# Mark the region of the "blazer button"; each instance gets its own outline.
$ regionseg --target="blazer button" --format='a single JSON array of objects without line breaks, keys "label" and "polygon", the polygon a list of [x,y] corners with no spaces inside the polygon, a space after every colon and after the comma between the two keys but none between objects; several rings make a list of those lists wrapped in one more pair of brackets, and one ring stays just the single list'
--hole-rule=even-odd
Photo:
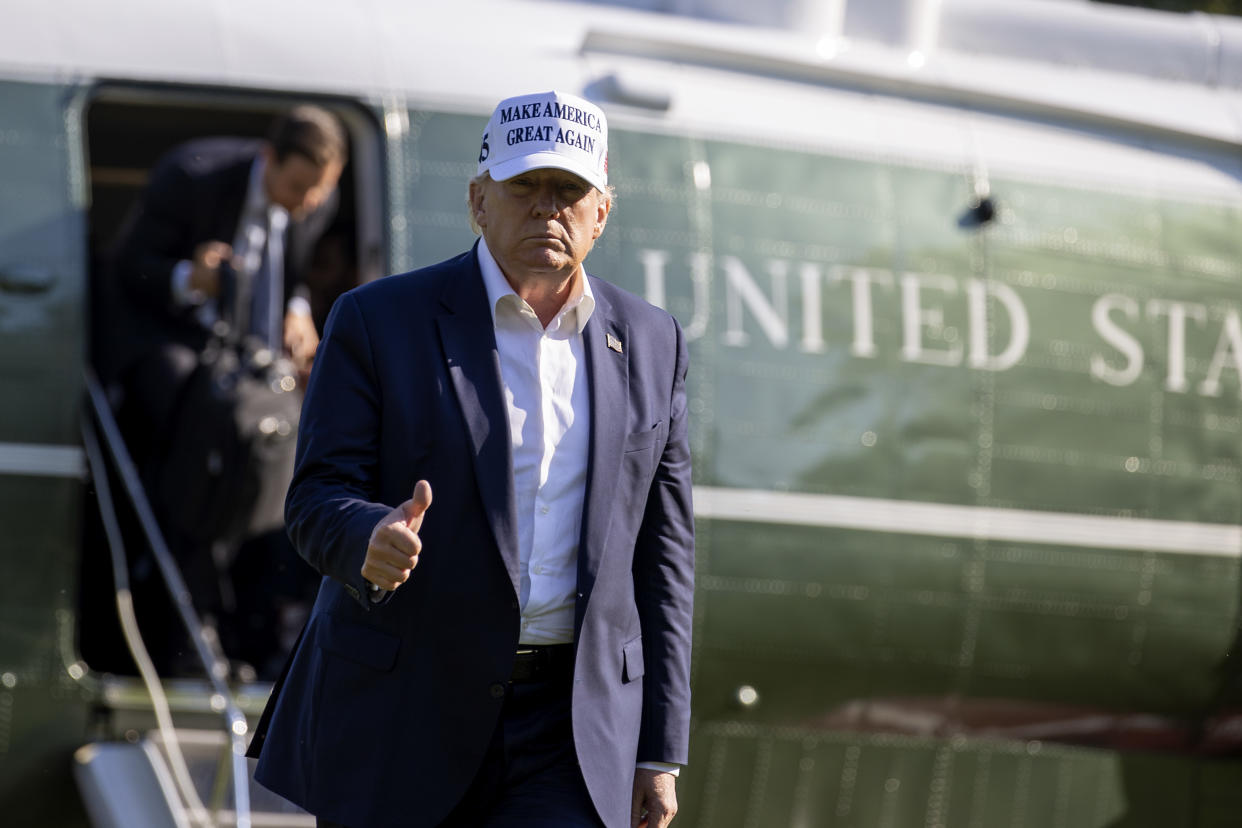
[{"label": "blazer button", "polygon": [[495,699],[502,699],[505,695],[505,688],[503,684],[499,683],[493,683],[490,688],[490,696]]}]

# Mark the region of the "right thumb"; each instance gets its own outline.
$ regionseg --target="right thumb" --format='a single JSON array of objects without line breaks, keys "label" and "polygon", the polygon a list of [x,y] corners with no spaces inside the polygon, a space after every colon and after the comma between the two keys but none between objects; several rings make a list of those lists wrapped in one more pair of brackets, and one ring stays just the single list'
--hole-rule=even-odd
[{"label": "right thumb", "polygon": [[425,480],[420,480],[416,485],[410,502],[406,509],[407,522],[420,519],[432,502],[432,491],[429,483]]}]

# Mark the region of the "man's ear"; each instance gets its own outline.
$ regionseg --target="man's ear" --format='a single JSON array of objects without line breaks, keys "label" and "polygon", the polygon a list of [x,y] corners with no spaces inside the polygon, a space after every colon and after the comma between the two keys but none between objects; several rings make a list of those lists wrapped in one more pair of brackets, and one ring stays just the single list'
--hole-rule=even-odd
[{"label": "man's ear", "polygon": [[593,238],[597,239],[601,236],[606,224],[611,208],[612,201],[607,195],[601,194],[599,203],[597,206],[597,217],[594,230]]},{"label": "man's ear", "polygon": [[475,223],[482,227],[484,226],[485,211],[483,206],[484,198],[484,189],[478,181],[471,181],[469,185],[469,199],[470,207]]}]

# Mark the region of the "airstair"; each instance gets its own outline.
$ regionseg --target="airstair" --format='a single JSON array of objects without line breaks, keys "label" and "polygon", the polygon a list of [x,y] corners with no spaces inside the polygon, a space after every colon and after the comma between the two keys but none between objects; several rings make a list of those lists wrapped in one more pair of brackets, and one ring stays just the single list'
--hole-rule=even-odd
[{"label": "airstair", "polygon": [[[74,756],[74,776],[93,827],[103,828],[313,828],[314,818],[253,782],[254,761],[244,756],[251,729],[272,689],[270,683],[229,681],[230,667],[212,630],[200,621],[179,569],[163,538],[104,391],[94,375],[87,372],[88,395],[82,423],[83,439],[112,561],[118,616],[124,638],[138,671],[139,677],[104,677],[99,707],[106,712],[108,737],[79,747]],[[202,670],[203,678],[171,679],[159,676],[147,651],[134,613],[125,547],[117,506],[130,509],[137,520]],[[125,500],[113,496],[114,485],[123,493]]]},{"label": "airstair", "polygon": [[228,735],[219,730],[177,728],[175,737],[198,801],[189,802],[175,781],[168,746],[163,735],[156,729],[132,742],[95,742],[82,747],[75,753],[75,775],[94,828],[229,828],[246,824],[256,828],[314,828],[315,818],[253,782],[253,760],[247,760],[248,813],[241,815],[236,809],[230,769],[230,747]]}]

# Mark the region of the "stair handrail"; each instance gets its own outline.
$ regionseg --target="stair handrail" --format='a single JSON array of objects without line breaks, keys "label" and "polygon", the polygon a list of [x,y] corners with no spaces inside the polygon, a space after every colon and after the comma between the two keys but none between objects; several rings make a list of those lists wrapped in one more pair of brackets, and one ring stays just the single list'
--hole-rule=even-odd
[{"label": "stair handrail", "polygon": [[157,672],[143,644],[133,613],[123,543],[111,496],[106,463],[93,423],[98,423],[106,447],[170,595],[212,689],[212,706],[222,714],[228,733],[233,784],[235,824],[238,828],[251,828],[248,766],[245,758],[248,723],[225,680],[229,673],[229,662],[205,630],[179,568],[166,543],[105,392],[90,366],[85,369],[88,410],[82,424],[83,437],[113,558],[119,612],[122,618],[122,631],[152,700],[158,726],[180,787],[191,812],[210,826],[211,822],[192,782],[172,724],[168,704]]}]

